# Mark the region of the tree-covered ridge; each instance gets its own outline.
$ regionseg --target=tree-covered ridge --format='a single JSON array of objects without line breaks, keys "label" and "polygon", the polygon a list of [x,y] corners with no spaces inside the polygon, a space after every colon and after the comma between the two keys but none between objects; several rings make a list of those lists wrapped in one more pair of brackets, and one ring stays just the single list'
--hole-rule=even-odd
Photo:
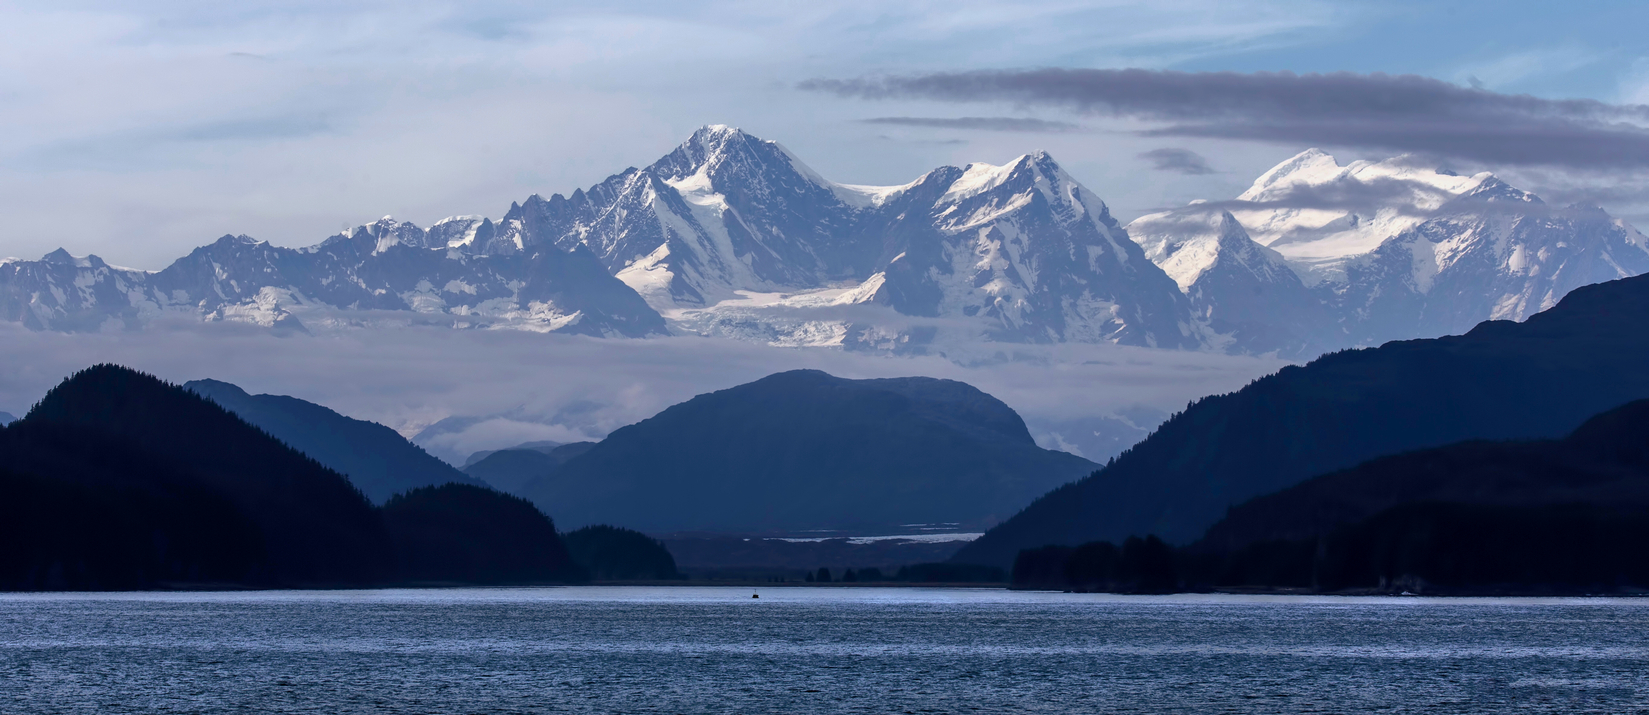
[{"label": "tree-covered ridge", "polygon": [[1204,398],[1169,420],[1148,438],[1084,480],[1054,490],[958,553],[957,562],[1008,564],[1019,550],[1051,544],[1074,545],[1097,540],[1117,542],[1131,535],[1157,534],[1171,543],[1191,543],[1236,504],[1375,457],[1466,440],[1552,438],[1568,433],[1594,414],[1649,394],[1649,277],[1636,277],[1575,289],[1556,306],[1521,323],[1487,321],[1464,336],[1387,343],[1378,348],[1335,353],[1261,379],[1234,393]]},{"label": "tree-covered ridge", "polygon": [[529,583],[551,580],[581,580],[587,575],[573,559],[550,518],[526,500],[469,484],[452,483],[418,488],[391,498],[382,509],[386,526],[395,544],[398,573],[402,579],[418,582]]},{"label": "tree-covered ridge", "polygon": [[390,546],[376,509],[346,478],[239,419],[225,409],[186,390],[143,373],[112,365],[100,365],[78,372],[48,392],[20,422],[83,428],[122,445],[122,451],[144,453],[173,465],[174,474],[226,499],[261,534],[271,578],[294,583],[366,582],[387,577]]},{"label": "tree-covered ridge", "polygon": [[592,525],[567,533],[564,538],[573,559],[596,580],[671,580],[685,578],[677,569],[675,559],[661,542],[637,531],[608,525]]},{"label": "tree-covered ridge", "polygon": [[8,547],[0,555],[0,587],[6,590],[344,586],[378,585],[415,579],[479,583],[561,581],[579,577],[549,519],[525,501],[482,488],[453,485],[406,496],[392,509],[378,510],[348,480],[196,394],[143,373],[112,365],[99,365],[74,374],[52,390],[21,420],[0,429],[0,537]]},{"label": "tree-covered ridge", "polygon": [[1177,552],[1162,544],[1153,558],[1150,578],[1126,563],[1128,551],[1144,541],[1132,539],[1120,550],[1105,541],[1075,547],[1051,546],[1021,551],[1015,562],[1014,584],[1028,588],[1155,591],[1224,588],[1295,589],[1320,592],[1563,593],[1640,592],[1649,587],[1649,400],[1640,400],[1593,417],[1563,440],[1473,441],[1375,459],[1351,469],[1327,474],[1235,507],[1198,542]]}]

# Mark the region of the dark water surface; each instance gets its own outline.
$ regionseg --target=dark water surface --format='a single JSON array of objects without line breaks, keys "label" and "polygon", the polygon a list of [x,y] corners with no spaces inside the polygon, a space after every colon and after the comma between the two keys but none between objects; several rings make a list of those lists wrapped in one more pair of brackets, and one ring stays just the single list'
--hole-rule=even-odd
[{"label": "dark water surface", "polygon": [[0,713],[248,712],[625,713],[1045,712],[1050,713],[1366,713],[1649,712],[1649,600],[1464,600],[1253,597],[1133,597],[938,589],[768,588],[754,601],[746,588],[589,588],[256,593],[0,595]]}]

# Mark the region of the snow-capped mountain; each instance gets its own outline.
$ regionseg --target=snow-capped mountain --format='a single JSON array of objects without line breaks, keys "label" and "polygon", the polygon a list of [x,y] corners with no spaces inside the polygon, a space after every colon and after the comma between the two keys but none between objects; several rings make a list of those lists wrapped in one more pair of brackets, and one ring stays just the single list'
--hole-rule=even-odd
[{"label": "snow-capped mountain", "polygon": [[1196,349],[1206,338],[1186,299],[1112,218],[1105,203],[1077,183],[1046,154],[1028,155],[1002,166],[941,167],[903,186],[865,187],[829,182],[780,145],[725,126],[709,126],[647,168],[628,169],[586,190],[513,204],[501,219],[454,216],[426,229],[387,218],[297,250],[228,235],[155,273],[122,269],[60,251],[40,261],[10,261],[0,271],[0,311],[35,328],[72,331],[135,329],[164,316],[245,321],[276,328],[412,321],[631,336],[664,333],[667,317],[675,331],[789,344],[920,351],[938,341],[1099,342]]},{"label": "snow-capped mountain", "polygon": [[855,186],[828,181],[783,147],[729,127],[709,125],[652,165],[619,173],[587,189],[513,203],[500,219],[459,215],[424,228],[386,217],[304,248],[283,248],[242,236],[226,236],[155,272],[121,268],[59,250],[37,261],[0,262],[0,317],[46,331],[134,330],[164,319],[240,321],[285,330],[414,323],[637,337],[675,332],[787,345],[955,354],[983,342],[1089,342],[1305,357],[1334,348],[1461,331],[1486,318],[1526,318],[1580,285],[1649,271],[1649,244],[1638,231],[1594,208],[1554,208],[1486,173],[1465,178],[1400,159],[1342,165],[1318,150],[1304,152],[1266,173],[1234,202],[1200,203],[1119,225],[1106,205],[1042,152],[1003,164],[939,168],[900,186]]},{"label": "snow-capped mountain", "polygon": [[1150,261],[1113,218],[1102,201],[1071,178],[1046,153],[1036,153],[1002,166],[979,164],[937,170],[904,187],[884,190],[888,197],[878,213],[888,252],[898,251],[866,284],[876,286],[869,298],[907,315],[985,318],[992,339],[1016,342],[1111,342],[1159,347],[1195,348],[1203,339],[1173,281]]},{"label": "snow-capped mountain", "polygon": [[498,252],[549,244],[562,247],[587,246],[617,276],[684,331],[788,344],[863,345],[931,340],[936,327],[892,327],[841,316],[844,305],[884,306],[903,316],[951,321],[957,332],[1011,342],[1083,341],[1192,348],[1201,341],[1187,303],[1129,239],[1100,199],[1074,181],[1046,154],[1027,155],[1001,167],[983,164],[937,169],[904,186],[877,187],[843,185],[826,180],[783,147],[729,127],[710,125],[650,167],[625,171],[572,196],[533,197],[509,210],[491,239]]},{"label": "snow-capped mountain", "polygon": [[1227,349],[1304,356],[1338,348],[1462,332],[1487,319],[1521,320],[1554,304],[1567,292],[1583,285],[1649,272],[1649,243],[1636,229],[1592,206],[1553,207],[1485,172],[1468,177],[1420,165],[1410,157],[1340,166],[1332,156],[1312,148],[1274,167],[1231,203],[1197,203],[1183,209],[1141,217],[1129,225],[1129,232],[1146,247],[1148,256],[1177,280],[1211,330],[1225,336]]},{"label": "snow-capped mountain", "polygon": [[1187,210],[1150,215],[1133,221],[1128,228],[1131,236],[1142,245],[1146,256],[1165,270],[1192,302],[1194,313],[1215,336],[1213,344],[1228,351],[1253,354],[1274,352],[1285,357],[1303,357],[1316,353],[1320,333],[1329,324],[1327,311],[1318,297],[1303,282],[1280,254],[1254,241],[1231,212],[1198,210],[1194,205]]},{"label": "snow-capped mountain", "polygon": [[441,235],[386,218],[303,249],[281,248],[243,236],[225,236],[154,273],[110,266],[95,256],[77,258],[60,249],[38,261],[9,261],[0,267],[0,315],[39,330],[94,331],[137,329],[164,317],[247,322],[282,330],[302,330],[306,321],[340,322],[346,324],[416,319],[460,326],[499,326],[585,334],[639,337],[666,333],[663,319],[622,283],[611,277],[589,251],[538,250],[503,256],[474,255],[430,243]]}]

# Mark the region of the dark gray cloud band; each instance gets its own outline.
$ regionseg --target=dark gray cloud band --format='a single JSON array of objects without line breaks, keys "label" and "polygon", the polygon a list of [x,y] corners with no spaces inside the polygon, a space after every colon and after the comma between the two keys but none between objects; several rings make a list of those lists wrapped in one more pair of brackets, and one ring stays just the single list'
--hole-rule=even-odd
[{"label": "dark gray cloud band", "polygon": [[863,123],[885,125],[965,130],[1035,133],[1067,133],[1084,131],[1083,127],[1072,123],[1031,118],[995,117],[928,118],[920,117],[879,117],[859,120]]},{"label": "dark gray cloud band", "polygon": [[1167,124],[1144,132],[1149,136],[1239,139],[1299,145],[1348,146],[1445,156],[1497,166],[1539,166],[1597,170],[1649,168],[1649,106],[1609,104],[1593,100],[1555,100],[1462,87],[1431,78],[1380,74],[1202,73],[1145,70],[1035,69],[968,72],[805,81],[798,88],[866,99],[912,99],[957,102],[1001,101]]},{"label": "dark gray cloud band", "polygon": [[1214,173],[1206,158],[1191,150],[1180,148],[1161,148],[1140,153],[1137,157],[1151,162],[1156,170],[1189,175],[1204,175]]}]

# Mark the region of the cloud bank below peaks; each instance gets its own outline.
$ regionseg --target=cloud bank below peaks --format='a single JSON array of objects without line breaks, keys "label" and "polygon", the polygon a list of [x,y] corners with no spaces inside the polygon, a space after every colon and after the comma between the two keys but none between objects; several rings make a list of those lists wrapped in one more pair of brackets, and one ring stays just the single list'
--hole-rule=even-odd
[{"label": "cloud bank below peaks", "polygon": [[1286,364],[1279,360],[1105,345],[996,345],[996,360],[963,364],[937,356],[898,358],[823,349],[793,349],[687,336],[631,340],[493,330],[458,331],[430,327],[378,328],[275,337],[251,325],[198,324],[188,329],[103,335],[32,332],[14,323],[0,323],[0,409],[20,416],[53,385],[75,371],[102,361],[127,365],[175,382],[211,377],[234,383],[253,393],[285,394],[318,403],[353,417],[382,422],[410,436],[445,418],[469,416],[484,427],[453,448],[492,449],[532,439],[595,439],[699,394],[732,387],[780,371],[810,368],[853,379],[920,375],[965,381],[1003,400],[1031,421],[1059,421],[1111,415],[1142,406],[1167,412],[1204,395],[1231,391]]}]

